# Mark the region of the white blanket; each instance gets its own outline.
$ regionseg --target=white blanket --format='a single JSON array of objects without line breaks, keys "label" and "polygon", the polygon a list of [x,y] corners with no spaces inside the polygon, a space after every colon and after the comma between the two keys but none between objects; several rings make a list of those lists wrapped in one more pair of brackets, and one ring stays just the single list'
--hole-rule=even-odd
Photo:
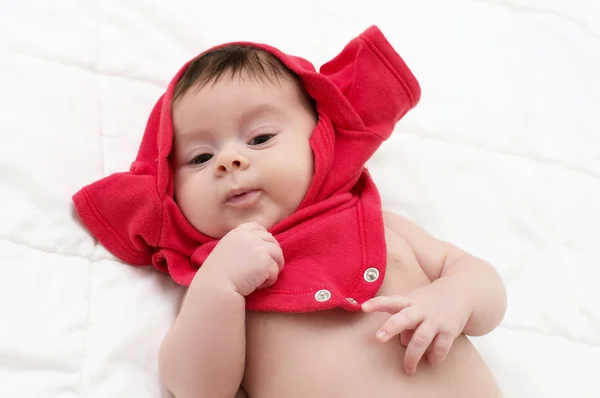
[{"label": "white blanket", "polygon": [[157,355],[160,342],[173,319],[183,291],[162,275],[117,262],[78,222],[69,197],[84,185],[110,173],[127,169],[135,154],[150,108],[181,64],[210,45],[237,39],[267,42],[320,64],[341,51],[342,45],[373,23],[379,26],[416,74],[424,89],[421,104],[397,125],[396,132],[369,164],[387,208],[407,216],[433,233],[493,262],[506,282],[510,304],[503,325],[489,335],[474,340],[509,398],[600,397],[600,262],[597,248],[600,235],[600,3],[595,0],[422,0],[417,2],[367,1],[243,1],[55,0],[0,0],[0,398],[50,398],[168,397],[158,380]]}]

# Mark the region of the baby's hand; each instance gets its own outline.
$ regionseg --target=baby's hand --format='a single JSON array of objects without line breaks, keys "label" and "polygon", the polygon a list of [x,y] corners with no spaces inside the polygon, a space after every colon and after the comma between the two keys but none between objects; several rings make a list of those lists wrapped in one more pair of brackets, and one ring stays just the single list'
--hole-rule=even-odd
[{"label": "baby's hand", "polygon": [[417,365],[427,351],[427,360],[432,364],[439,364],[444,360],[450,349],[455,338],[460,335],[471,314],[471,306],[465,298],[449,284],[439,280],[431,284],[416,290],[407,296],[378,296],[363,303],[362,308],[366,313],[379,312],[386,312],[393,314],[385,323],[377,333],[376,338],[381,342],[386,342],[394,336],[400,335],[401,344],[406,348],[404,363],[404,369],[407,374],[415,373]]},{"label": "baby's hand", "polygon": [[267,230],[257,223],[252,222],[243,224],[234,229],[222,238],[205,261],[202,268],[218,280],[222,278],[227,282],[232,284],[235,290],[243,296],[247,296],[257,289],[269,286],[275,283],[278,275],[284,265],[283,254],[278,242]]}]

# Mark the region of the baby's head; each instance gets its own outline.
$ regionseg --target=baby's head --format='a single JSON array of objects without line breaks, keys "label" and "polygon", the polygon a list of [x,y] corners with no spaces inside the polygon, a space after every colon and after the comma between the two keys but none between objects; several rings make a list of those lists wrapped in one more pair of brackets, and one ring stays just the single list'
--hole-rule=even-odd
[{"label": "baby's head", "polygon": [[254,221],[269,229],[296,211],[306,194],[311,183],[314,169],[313,155],[309,141],[318,120],[313,100],[307,95],[301,82],[282,62],[268,52],[249,46],[236,45],[220,48],[202,55],[191,63],[177,84],[173,97],[172,108],[174,139],[171,160],[174,172],[175,200],[188,221],[202,233],[215,238],[220,238],[243,222]]}]

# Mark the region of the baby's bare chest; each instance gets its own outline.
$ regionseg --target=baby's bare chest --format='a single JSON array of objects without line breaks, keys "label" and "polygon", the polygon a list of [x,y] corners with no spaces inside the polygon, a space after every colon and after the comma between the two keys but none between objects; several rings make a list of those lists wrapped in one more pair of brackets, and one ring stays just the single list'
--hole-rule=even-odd
[{"label": "baby's bare chest", "polygon": [[[338,310],[301,314],[263,313],[247,313],[247,355],[245,385],[249,392],[261,392],[260,396],[269,397],[282,393],[281,386],[303,385],[310,378],[312,387],[324,391],[346,380],[349,375],[367,375],[371,378],[381,377],[389,371],[402,373],[403,348],[398,344],[392,343],[384,345],[377,342],[374,337],[377,329],[387,320],[388,314],[368,314]],[[388,252],[386,274],[378,295],[405,294],[429,282],[407,244],[398,235],[386,230]],[[365,390],[365,396],[371,393]]]}]

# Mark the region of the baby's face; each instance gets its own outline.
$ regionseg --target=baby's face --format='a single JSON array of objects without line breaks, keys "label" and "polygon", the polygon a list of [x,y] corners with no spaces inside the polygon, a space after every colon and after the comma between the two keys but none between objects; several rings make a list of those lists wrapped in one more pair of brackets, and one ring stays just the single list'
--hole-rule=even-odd
[{"label": "baby's face", "polygon": [[314,169],[313,154],[308,141],[318,121],[295,82],[282,78],[275,82],[261,81],[246,76],[231,78],[224,76],[214,84],[209,83],[199,90],[192,88],[182,97],[176,101],[173,107],[174,143],[172,160],[174,169],[175,199],[186,218],[198,231],[215,238],[220,238],[243,222],[255,221],[268,229],[293,213],[301,203],[310,185]]}]

